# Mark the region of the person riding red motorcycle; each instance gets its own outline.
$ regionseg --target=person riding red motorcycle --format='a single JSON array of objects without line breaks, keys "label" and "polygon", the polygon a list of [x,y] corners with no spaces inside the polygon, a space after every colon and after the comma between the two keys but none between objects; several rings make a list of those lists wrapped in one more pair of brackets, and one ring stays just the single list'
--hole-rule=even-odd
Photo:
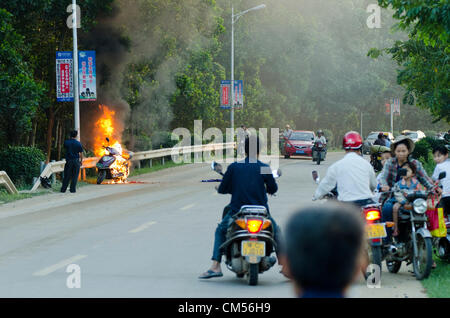
[{"label": "person riding red motorcycle", "polygon": [[313,197],[313,201],[317,200],[323,197],[337,186],[338,200],[344,202],[353,203],[359,206],[363,206],[368,204],[375,203],[373,200],[373,192],[377,186],[377,182],[374,170],[370,163],[363,158],[361,152],[363,142],[361,137],[357,132],[351,131],[346,133],[343,139],[343,147],[346,153],[344,158],[331,165],[328,169],[325,177],[320,183]]}]

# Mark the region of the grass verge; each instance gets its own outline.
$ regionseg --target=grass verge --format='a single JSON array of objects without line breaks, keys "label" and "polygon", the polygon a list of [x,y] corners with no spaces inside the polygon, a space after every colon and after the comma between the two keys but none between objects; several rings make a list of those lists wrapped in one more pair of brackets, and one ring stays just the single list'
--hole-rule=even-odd
[{"label": "grass verge", "polygon": [[433,258],[438,266],[432,270],[430,275],[428,278],[421,281],[426,290],[427,295],[432,298],[450,298],[450,263],[441,260],[435,255],[433,255]]}]

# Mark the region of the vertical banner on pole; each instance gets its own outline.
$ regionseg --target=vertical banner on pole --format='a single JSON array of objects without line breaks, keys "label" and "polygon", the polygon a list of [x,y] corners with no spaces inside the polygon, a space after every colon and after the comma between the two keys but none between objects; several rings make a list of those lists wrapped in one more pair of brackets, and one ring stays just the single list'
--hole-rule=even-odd
[{"label": "vertical banner on pole", "polygon": [[235,80],[234,83],[234,97],[235,99],[234,104],[233,102],[235,108],[243,108],[243,81],[241,80]]},{"label": "vertical banner on pole", "polygon": [[56,91],[57,102],[74,102],[74,92],[73,69],[73,53],[69,51],[70,52],[56,52],[56,85],[57,93]]},{"label": "vertical banner on pole", "polygon": [[399,98],[394,98],[393,101],[393,114],[398,116],[399,114],[400,116],[400,102]]},{"label": "vertical banner on pole", "polygon": [[95,51],[79,51],[79,69],[78,71],[79,75],[80,101],[95,101],[97,97],[96,84],[96,68]]},{"label": "vertical banner on pole", "polygon": [[226,109],[230,109],[231,107],[231,81],[229,80],[222,80],[221,83],[220,105],[221,108]]}]

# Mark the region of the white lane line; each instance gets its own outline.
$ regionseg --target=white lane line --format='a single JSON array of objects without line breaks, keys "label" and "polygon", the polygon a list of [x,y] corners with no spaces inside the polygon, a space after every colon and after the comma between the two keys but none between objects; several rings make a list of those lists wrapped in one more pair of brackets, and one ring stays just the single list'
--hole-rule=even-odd
[{"label": "white lane line", "polygon": [[63,260],[60,262],[56,264],[50,266],[34,273],[33,272],[33,276],[45,276],[49,274],[67,266],[75,262],[87,257],[87,255],[77,255],[70,258]]},{"label": "white lane line", "polygon": [[182,210],[183,210],[183,211],[191,208],[195,206],[197,204],[192,204],[185,206],[179,209]]},{"label": "white lane line", "polygon": [[150,222],[149,222],[142,225],[136,228],[129,231],[129,233],[136,233],[142,231],[146,229],[152,225],[156,224],[156,222],[152,222],[154,221]]}]

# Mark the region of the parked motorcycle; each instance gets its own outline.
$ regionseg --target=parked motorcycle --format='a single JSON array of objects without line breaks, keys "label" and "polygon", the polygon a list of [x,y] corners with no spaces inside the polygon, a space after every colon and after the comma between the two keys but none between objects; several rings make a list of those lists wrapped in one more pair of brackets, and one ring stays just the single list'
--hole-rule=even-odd
[{"label": "parked motorcycle", "polygon": [[326,152],[326,146],[322,141],[318,140],[314,142],[314,145],[312,151],[312,160],[313,162],[317,162],[317,165],[320,165],[320,162],[325,160]]},{"label": "parked motorcycle", "polygon": [[[402,262],[406,262],[408,266],[412,263],[415,276],[417,280],[421,280],[430,276],[433,261],[432,258],[432,238],[431,234],[427,228],[427,217],[426,212],[428,207],[427,200],[432,191],[407,191],[405,196],[406,202],[399,210],[398,215],[398,221],[399,235],[393,238],[393,243],[388,247],[384,247],[383,252],[383,256],[386,260],[388,270],[392,273],[397,273],[401,266]],[[406,169],[400,169],[399,174],[401,176],[406,175]],[[404,190],[400,192],[395,192],[395,196],[403,196]]]},{"label": "parked motorcycle", "polygon": [[[106,153],[100,159],[96,165],[98,171],[97,184],[101,184],[105,179],[109,179],[115,182],[123,182],[128,177],[130,170],[130,161],[133,155],[133,152],[126,152],[122,153],[117,149],[113,147],[107,146],[102,147],[106,149]],[[106,138],[106,140],[109,145],[109,138]]]},{"label": "parked motorcycle", "polygon": [[[361,216],[366,224],[366,241],[367,259],[369,264],[378,265],[381,274],[382,252],[382,239],[387,236],[386,229],[386,224],[381,222],[381,204],[373,202],[365,205],[361,207]],[[338,195],[337,188],[337,186],[322,198],[327,199],[336,200]],[[368,266],[363,272],[365,279],[367,279],[373,273],[374,269]],[[312,174],[313,180],[318,184],[320,180],[319,173],[313,170]]]},{"label": "parked motorcycle", "polygon": [[[244,205],[232,218],[228,227],[225,242],[220,248],[226,258],[225,263],[228,269],[235,273],[238,278],[242,278],[247,274],[247,280],[249,285],[257,285],[258,281],[258,275],[268,270],[275,264],[276,259],[270,255],[274,252],[277,245],[274,238],[274,229],[267,210],[264,206],[254,205]],[[214,161],[211,166],[212,169],[223,176],[222,166]],[[275,178],[281,177],[281,169],[271,171]],[[204,180],[204,182],[220,182],[221,180]]]}]

